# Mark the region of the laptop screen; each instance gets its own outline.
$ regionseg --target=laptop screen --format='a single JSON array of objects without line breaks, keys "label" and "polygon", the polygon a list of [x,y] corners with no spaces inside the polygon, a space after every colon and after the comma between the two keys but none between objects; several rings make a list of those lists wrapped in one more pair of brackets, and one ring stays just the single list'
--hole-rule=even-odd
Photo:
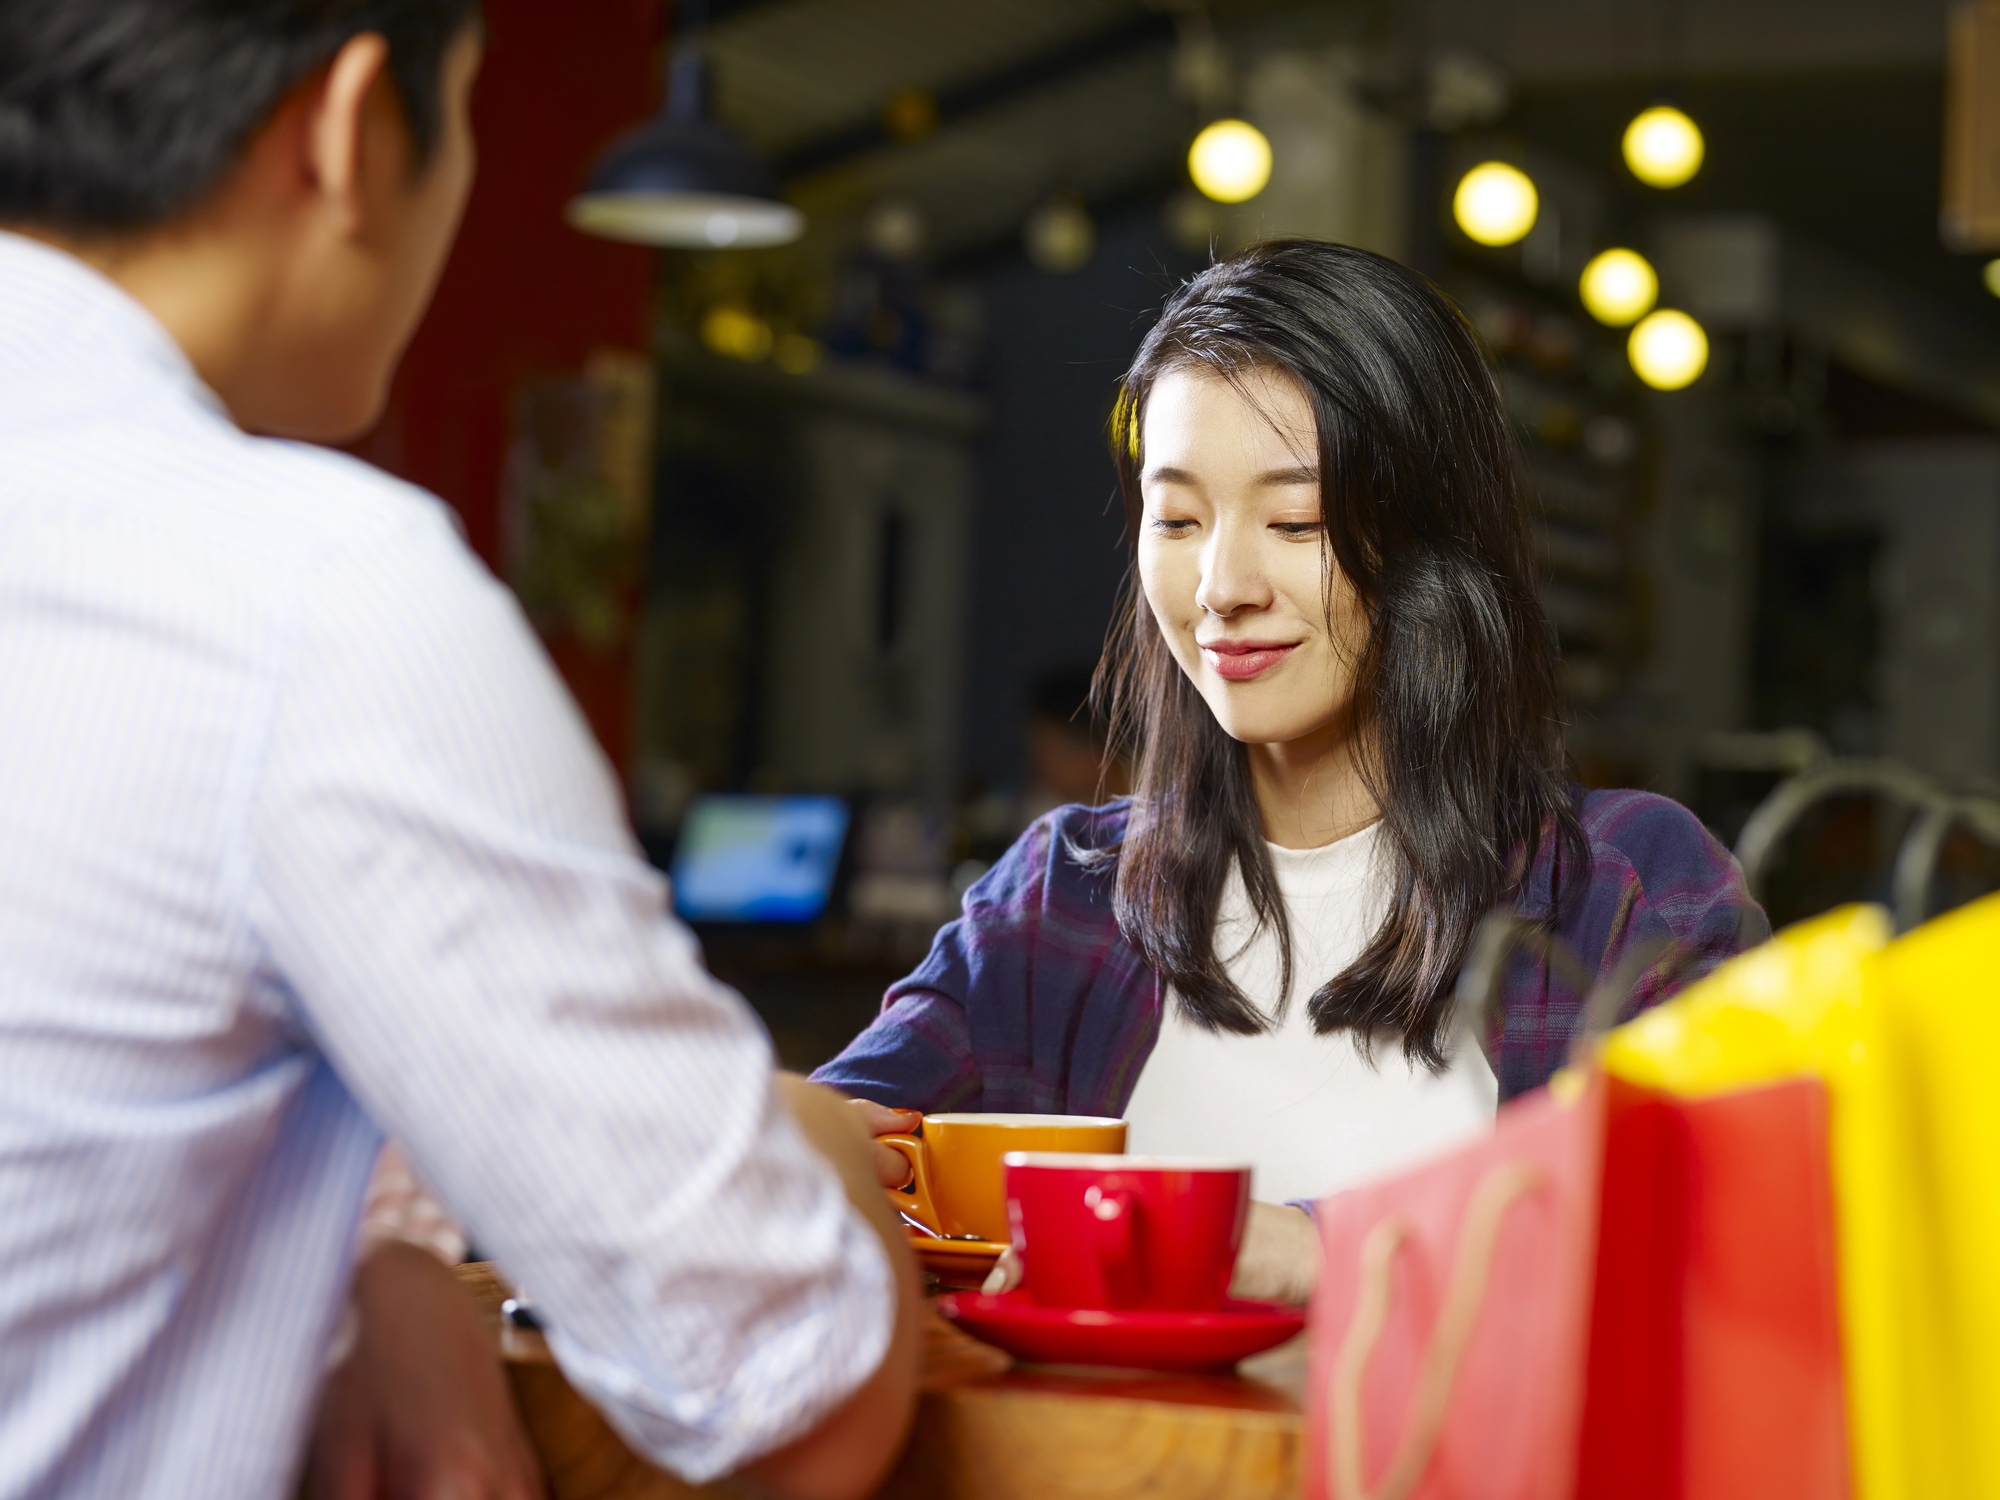
[{"label": "laptop screen", "polygon": [[691,804],[684,818],[671,866],[675,909],[685,920],[718,922],[806,922],[818,918],[827,908],[850,815],[845,801],[835,796],[702,795]]}]

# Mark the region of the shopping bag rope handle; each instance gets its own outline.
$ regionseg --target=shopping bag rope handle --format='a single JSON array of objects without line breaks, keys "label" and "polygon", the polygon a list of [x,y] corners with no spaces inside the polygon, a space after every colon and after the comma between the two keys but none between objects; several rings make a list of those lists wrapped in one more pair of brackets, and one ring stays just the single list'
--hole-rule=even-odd
[{"label": "shopping bag rope handle", "polygon": [[1397,1250],[1415,1234],[1410,1221],[1397,1215],[1378,1222],[1363,1241],[1355,1311],[1336,1353],[1331,1380],[1331,1482],[1338,1500],[1404,1500],[1419,1482],[1433,1457],[1442,1433],[1458,1369],[1486,1297],[1499,1234],[1508,1209],[1543,1185],[1543,1171],[1532,1163],[1510,1162],[1495,1167],[1480,1180],[1468,1202],[1441,1310],[1422,1359],[1406,1431],[1375,1490],[1366,1489],[1362,1397],[1367,1369],[1386,1322],[1392,1298],[1391,1273]]},{"label": "shopping bag rope handle", "polygon": [[1663,982],[1674,978],[1701,955],[1694,946],[1665,936],[1643,937],[1627,945],[1609,974],[1595,976],[1570,944],[1549,931],[1546,922],[1504,907],[1491,911],[1477,927],[1457,984],[1455,999],[1459,1024],[1485,1052],[1489,1026],[1508,962],[1517,951],[1527,950],[1584,999],[1566,1060],[1573,1065],[1585,1062],[1596,1039],[1613,1027],[1641,981],[1657,968]]}]

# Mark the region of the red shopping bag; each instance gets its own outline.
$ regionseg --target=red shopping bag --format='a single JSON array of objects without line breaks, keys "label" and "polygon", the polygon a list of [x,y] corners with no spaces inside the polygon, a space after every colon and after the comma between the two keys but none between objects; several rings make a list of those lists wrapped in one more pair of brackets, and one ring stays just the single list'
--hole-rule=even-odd
[{"label": "red shopping bag", "polygon": [[1567,1500],[1571,1496],[1671,1500],[1839,1500],[1848,1490],[1823,1085],[1805,1078],[1697,1100],[1677,1099],[1594,1074],[1567,1103],[1542,1090],[1504,1108],[1492,1136],[1404,1174],[1327,1200],[1319,1211],[1325,1258],[1312,1316],[1306,1491],[1315,1500]]}]

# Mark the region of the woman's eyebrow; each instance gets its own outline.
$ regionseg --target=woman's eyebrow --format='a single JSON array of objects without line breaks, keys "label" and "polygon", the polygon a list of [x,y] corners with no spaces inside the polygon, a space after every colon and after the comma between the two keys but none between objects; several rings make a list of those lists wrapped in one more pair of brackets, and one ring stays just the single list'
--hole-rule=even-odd
[{"label": "woman's eyebrow", "polygon": [[1318,483],[1320,473],[1315,465],[1300,465],[1286,468],[1265,471],[1257,476],[1256,483],[1266,486],[1285,486]]},{"label": "woman's eyebrow", "polygon": [[1142,477],[1142,483],[1161,483],[1193,485],[1197,482],[1191,472],[1172,466],[1159,466],[1146,470]]}]

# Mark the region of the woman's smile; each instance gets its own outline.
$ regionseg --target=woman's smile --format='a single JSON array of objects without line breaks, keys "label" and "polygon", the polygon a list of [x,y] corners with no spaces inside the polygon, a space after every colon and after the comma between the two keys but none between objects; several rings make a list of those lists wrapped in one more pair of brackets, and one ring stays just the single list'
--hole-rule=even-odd
[{"label": "woman's smile", "polygon": [[1257,678],[1289,657],[1301,643],[1297,641],[1225,640],[1199,643],[1204,659],[1217,675],[1229,681],[1247,681]]}]

